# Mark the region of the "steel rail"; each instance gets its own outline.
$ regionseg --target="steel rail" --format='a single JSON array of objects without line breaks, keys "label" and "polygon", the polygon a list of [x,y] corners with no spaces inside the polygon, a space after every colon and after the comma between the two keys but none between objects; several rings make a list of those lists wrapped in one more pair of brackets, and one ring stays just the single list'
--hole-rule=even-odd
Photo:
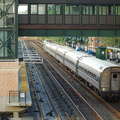
[{"label": "steel rail", "polygon": [[[67,83],[70,87],[71,86],[71,88],[75,91],[75,92],[82,100],[82,102],[83,100],[85,104],[96,114],[99,120],[103,120],[103,119],[92,107],[83,97],[79,94],[73,86],[72,87],[71,84],[66,81],[65,79],[59,72],[56,68],[54,68],[54,66],[47,60],[48,63],[51,64],[52,67],[56,70]],[[78,107],[74,104],[77,110],[79,111]],[[35,46],[33,47],[37,49]],[[38,52],[39,52],[39,51],[38,50]]]}]

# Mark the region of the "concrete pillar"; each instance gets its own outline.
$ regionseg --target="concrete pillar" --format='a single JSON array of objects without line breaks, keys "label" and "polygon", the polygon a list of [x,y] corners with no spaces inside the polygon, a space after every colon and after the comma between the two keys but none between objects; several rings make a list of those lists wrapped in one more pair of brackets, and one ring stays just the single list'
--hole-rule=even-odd
[{"label": "concrete pillar", "polygon": [[19,113],[17,112],[13,112],[13,116],[14,118],[18,118],[19,117]]},{"label": "concrete pillar", "polygon": [[19,118],[19,112],[13,112],[13,118],[10,118],[10,120],[21,120],[21,118]]}]

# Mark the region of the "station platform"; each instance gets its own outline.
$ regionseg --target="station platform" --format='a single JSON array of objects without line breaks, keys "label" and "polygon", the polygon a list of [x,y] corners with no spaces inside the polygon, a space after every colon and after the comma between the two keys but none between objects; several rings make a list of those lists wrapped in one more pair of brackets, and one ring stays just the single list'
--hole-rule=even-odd
[{"label": "station platform", "polygon": [[18,91],[10,91],[9,96],[9,103],[6,105],[11,106],[19,106],[17,107],[22,106],[31,106],[32,104],[31,96],[30,93],[29,86],[28,82],[26,69],[25,64],[24,62],[20,62],[20,69],[18,73],[19,78],[18,81]]}]

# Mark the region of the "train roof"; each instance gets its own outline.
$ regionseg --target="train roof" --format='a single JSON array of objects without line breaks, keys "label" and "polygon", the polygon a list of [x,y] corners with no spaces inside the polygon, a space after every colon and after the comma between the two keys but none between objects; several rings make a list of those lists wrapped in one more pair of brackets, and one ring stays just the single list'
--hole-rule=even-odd
[{"label": "train roof", "polygon": [[101,60],[92,56],[93,57],[85,57],[83,56],[81,60],[80,58],[80,61],[83,65],[88,66],[90,67],[88,68],[92,68],[94,70],[101,72],[105,69],[111,67],[118,67],[118,66],[105,60]]},{"label": "train roof", "polygon": [[70,51],[74,51],[76,50],[72,48],[64,45],[60,45],[53,42],[51,42],[47,40],[48,41],[44,41],[44,44],[52,48],[57,48],[55,49],[62,50],[63,52]]},{"label": "train roof", "polygon": [[100,72],[107,68],[112,67],[118,67],[118,66],[105,60],[101,60],[91,55],[89,55],[80,51],[80,52],[77,51],[72,48],[71,48],[67,46],[59,45],[55,43],[49,43],[49,45],[53,46],[53,49],[55,46],[58,51],[63,53],[66,52],[66,56],[71,60],[75,62],[75,61],[79,59],[79,63],[83,63],[81,65],[85,67],[88,67],[95,70]]},{"label": "train roof", "polygon": [[[119,66],[110,62],[106,60],[102,60],[95,57],[96,56],[89,55],[80,51],[80,52],[73,50],[75,51],[67,51],[67,56],[69,54],[71,60],[76,60],[77,59],[78,60],[79,58],[79,62],[81,62],[84,67],[86,66],[90,66],[88,67],[97,71],[101,72],[105,69],[111,67],[119,67]],[[65,46],[64,48],[66,49]]]}]

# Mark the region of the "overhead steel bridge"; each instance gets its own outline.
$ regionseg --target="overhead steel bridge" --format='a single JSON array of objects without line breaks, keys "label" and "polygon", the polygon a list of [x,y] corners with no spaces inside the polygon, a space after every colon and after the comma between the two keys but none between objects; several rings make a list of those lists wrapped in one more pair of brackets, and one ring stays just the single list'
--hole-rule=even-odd
[{"label": "overhead steel bridge", "polygon": [[[19,0],[18,21],[19,36],[109,36],[113,37],[115,36],[119,37],[120,35],[120,1],[118,0],[99,0],[101,1],[95,0],[33,0]],[[23,8],[27,8],[25,10],[21,9]]]}]

